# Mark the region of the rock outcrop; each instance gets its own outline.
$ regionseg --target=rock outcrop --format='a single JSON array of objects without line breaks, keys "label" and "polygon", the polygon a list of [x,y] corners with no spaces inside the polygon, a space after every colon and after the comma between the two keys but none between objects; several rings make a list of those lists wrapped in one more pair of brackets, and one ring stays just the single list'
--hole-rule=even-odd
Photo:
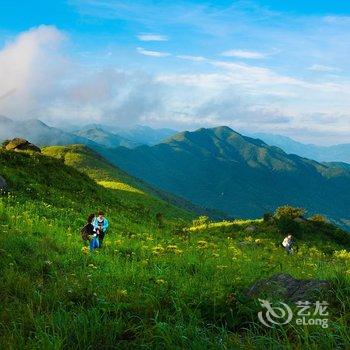
[{"label": "rock outcrop", "polygon": [[26,140],[22,138],[13,138],[15,139],[5,141],[3,145],[3,146],[6,150],[19,151],[26,151],[41,152],[41,149],[35,145]]},{"label": "rock outcrop", "polygon": [[257,281],[249,290],[247,293],[247,297],[256,297],[267,296],[273,298],[279,298],[282,300],[292,302],[309,300],[313,300],[313,297],[317,296],[320,290],[325,290],[330,287],[329,282],[324,280],[307,280],[295,279],[288,274],[281,273],[273,276],[270,278]]}]

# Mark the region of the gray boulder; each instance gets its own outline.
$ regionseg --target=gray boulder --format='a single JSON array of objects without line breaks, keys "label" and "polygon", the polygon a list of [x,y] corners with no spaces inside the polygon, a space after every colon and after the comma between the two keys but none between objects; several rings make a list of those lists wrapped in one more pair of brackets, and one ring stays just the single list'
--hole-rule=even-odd
[{"label": "gray boulder", "polygon": [[245,232],[255,232],[257,229],[257,227],[253,225],[250,225],[245,228]]},{"label": "gray boulder", "polygon": [[267,279],[260,280],[253,284],[247,293],[247,297],[269,297],[274,299],[278,299],[289,302],[304,301],[313,301],[321,290],[325,290],[330,288],[329,282],[324,280],[307,280],[295,279],[288,274],[277,274]]}]

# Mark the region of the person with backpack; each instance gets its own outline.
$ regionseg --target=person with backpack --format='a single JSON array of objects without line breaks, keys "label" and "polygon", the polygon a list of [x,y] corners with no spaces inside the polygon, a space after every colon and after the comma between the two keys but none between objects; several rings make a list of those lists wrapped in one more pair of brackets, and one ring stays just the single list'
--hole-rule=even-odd
[{"label": "person with backpack", "polygon": [[98,214],[98,216],[93,218],[92,224],[94,228],[94,231],[97,235],[99,242],[99,246],[101,247],[106,233],[109,226],[109,221],[105,217],[103,212],[101,210]]},{"label": "person with backpack", "polygon": [[81,231],[82,239],[85,241],[89,241],[90,250],[92,251],[100,246],[98,238],[93,225],[92,222],[93,222],[95,218],[95,214],[90,214],[87,219],[87,223],[83,228]]},{"label": "person with backpack", "polygon": [[290,233],[289,235],[285,237],[282,243],[282,245],[285,249],[288,254],[292,254],[293,252],[293,250],[292,245],[294,244],[293,237]]}]

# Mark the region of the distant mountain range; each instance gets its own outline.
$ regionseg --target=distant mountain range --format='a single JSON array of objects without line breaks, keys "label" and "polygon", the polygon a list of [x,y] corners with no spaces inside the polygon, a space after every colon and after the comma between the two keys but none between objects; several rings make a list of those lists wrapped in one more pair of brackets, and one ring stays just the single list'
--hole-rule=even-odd
[{"label": "distant mountain range", "polygon": [[311,144],[305,144],[294,140],[288,137],[284,136],[265,133],[255,133],[249,135],[255,138],[258,138],[270,145],[279,147],[287,153],[294,154],[304,157],[322,162],[343,162],[350,163],[350,143],[346,144],[342,144],[330,146],[319,146]]},{"label": "distant mountain range", "polygon": [[101,146],[108,148],[114,148],[122,146],[129,148],[133,148],[142,144],[130,140],[126,138],[111,132],[107,130],[100,127],[95,127],[93,128],[85,128],[81,130],[75,132],[74,134],[80,137],[82,137],[98,144]]},{"label": "distant mountain range", "polygon": [[260,216],[265,212],[273,211],[276,207],[287,204],[308,208],[309,213],[322,213],[344,227],[350,224],[350,170],[335,164],[323,164],[294,155],[290,155],[275,146],[269,146],[261,140],[242,136],[226,126],[210,129],[200,129],[194,132],[182,132],[155,146],[141,146],[134,149],[118,148],[108,155],[109,160],[127,172],[151,184],[187,199],[198,205],[223,211],[233,216],[247,218]]},{"label": "distant mountain range", "polygon": [[124,129],[115,129],[115,133],[136,143],[150,145],[154,145],[177,133],[177,131],[172,129],[164,128],[157,129],[146,126],[138,125],[132,128]]},{"label": "distant mountain range", "polygon": [[41,121],[36,119],[19,121],[15,121],[0,115],[0,139],[1,141],[15,137],[22,137],[39,146],[54,145],[79,144],[84,144],[92,147],[96,145],[91,141],[87,139],[59,129],[54,127],[50,127]]},{"label": "distant mountain range", "polygon": [[[176,134],[176,130],[165,128],[156,129],[146,126],[139,125],[129,128],[122,128],[115,126],[99,124],[92,124],[64,129],[49,126],[41,121],[36,119],[20,121],[16,121],[0,115],[0,141],[9,138],[18,137],[22,137],[40,146],[55,145],[83,144],[93,148],[99,147],[112,148],[122,147],[133,148],[142,145],[155,145]],[[321,162],[337,162],[339,167],[341,162],[350,163],[350,144],[342,144],[331,146],[319,146],[311,144],[304,144],[285,136],[263,133],[255,133],[247,135],[253,138],[258,138],[272,146],[277,146],[289,154],[294,154]]]},{"label": "distant mountain range", "polygon": [[[132,127],[126,128],[122,128],[117,126],[100,124],[88,124],[82,129],[77,128],[70,130],[75,134],[83,136],[86,131],[89,131],[89,136],[92,140],[96,142],[100,139],[102,139],[99,134],[102,133],[117,135],[120,140],[122,140],[120,145],[118,146],[123,146],[132,148],[136,145],[146,144],[147,145],[154,145],[177,133],[177,131],[172,129],[166,128],[152,128],[148,126],[138,125]],[[96,136],[92,135],[96,132]]]},{"label": "distant mountain range", "polygon": [[131,148],[144,144],[151,145],[156,144],[177,132],[170,129],[155,129],[145,126],[136,126],[132,128],[124,129],[116,127],[97,124],[92,124],[85,126],[77,130],[64,131],[59,128],[49,126],[41,121],[36,119],[17,121],[0,115],[0,141],[16,137],[22,137],[39,146],[60,145],[79,144],[83,144],[95,149],[99,147],[114,148],[121,146]]}]

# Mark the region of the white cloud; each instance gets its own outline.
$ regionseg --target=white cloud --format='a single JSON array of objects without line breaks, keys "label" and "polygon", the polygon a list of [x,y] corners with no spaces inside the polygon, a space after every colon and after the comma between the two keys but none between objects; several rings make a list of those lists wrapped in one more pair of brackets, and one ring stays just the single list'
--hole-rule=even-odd
[{"label": "white cloud", "polygon": [[184,55],[183,55],[178,55],[175,57],[185,60],[187,60],[195,62],[203,62],[208,60],[205,57],[201,56]]},{"label": "white cloud", "polygon": [[119,123],[135,123],[142,118],[149,118],[156,113],[163,113],[162,107],[163,101],[161,84],[151,76],[139,71],[135,72],[122,71],[114,68],[90,67],[63,55],[64,49],[62,45],[65,35],[55,27],[49,26],[41,26],[20,34],[0,50],[0,115],[5,115],[11,118],[22,119],[30,119],[37,118],[60,125],[64,120],[71,120],[88,123],[95,121]]},{"label": "white cloud", "polygon": [[153,51],[144,49],[145,48],[138,47],[137,49],[138,53],[139,53],[146,56],[159,57],[165,57],[170,56],[170,53],[157,51]]},{"label": "white cloud", "polygon": [[68,67],[67,61],[61,53],[56,51],[65,37],[62,32],[51,26],[41,26],[23,33],[13,40],[9,41],[0,51],[0,94],[2,98],[0,105],[0,111],[2,114],[15,115],[25,115],[30,114],[30,111],[40,109],[48,98],[54,98],[58,88],[57,83],[61,76]]},{"label": "white cloud", "polygon": [[303,84],[301,81],[292,77],[281,75],[276,73],[272,70],[268,68],[260,67],[249,65],[242,63],[237,63],[221,61],[213,61],[212,64],[217,67],[223,68],[228,71],[231,75],[231,79],[235,80],[238,84],[260,84],[264,85],[277,84],[289,84],[296,85]]},{"label": "white cloud", "polygon": [[311,66],[308,69],[312,71],[321,72],[333,72],[340,71],[340,69],[333,67],[328,66],[319,64],[315,64]]},{"label": "white cloud", "polygon": [[164,35],[148,33],[145,33],[137,35],[138,40],[147,42],[154,41],[167,41],[169,40],[168,36]]},{"label": "white cloud", "polygon": [[234,57],[248,59],[262,59],[266,58],[267,55],[266,54],[254,51],[242,50],[228,50],[230,51],[226,51],[221,54],[223,56],[230,57]]}]

